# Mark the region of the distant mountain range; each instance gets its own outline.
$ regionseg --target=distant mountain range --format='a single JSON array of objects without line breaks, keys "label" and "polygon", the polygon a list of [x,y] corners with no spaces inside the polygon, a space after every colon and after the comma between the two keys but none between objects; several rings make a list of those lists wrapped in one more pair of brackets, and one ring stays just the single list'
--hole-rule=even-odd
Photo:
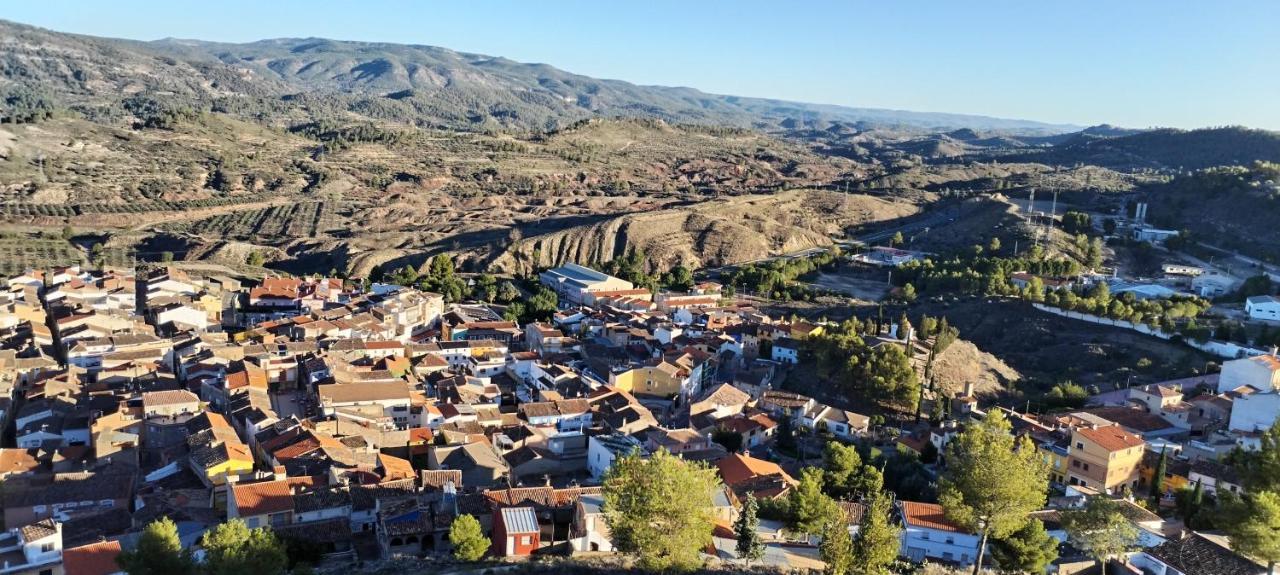
[{"label": "distant mountain range", "polygon": [[761,128],[791,128],[841,122],[868,127],[892,127],[934,131],[966,129],[1046,136],[1080,129],[1076,126],[969,115],[847,107],[709,94],[691,88],[647,86],[577,75],[543,64],[532,64],[429,46],[340,41],[314,38],[268,40],[239,44],[170,39],[144,42],[61,33],[0,20],[0,84],[13,83],[45,89],[60,103],[96,114],[111,114],[112,99],[140,93],[178,105],[274,120],[297,120],[304,116],[347,114],[411,123],[419,126],[471,130],[504,129],[548,131],[591,117],[649,117],[674,122]]}]

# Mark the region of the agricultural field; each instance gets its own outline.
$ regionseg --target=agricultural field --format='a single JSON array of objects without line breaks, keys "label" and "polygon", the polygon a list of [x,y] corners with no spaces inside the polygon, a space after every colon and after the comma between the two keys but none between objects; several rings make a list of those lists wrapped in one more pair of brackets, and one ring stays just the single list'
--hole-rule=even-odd
[{"label": "agricultural field", "polygon": [[69,242],[61,239],[11,238],[0,239],[0,273],[10,275],[19,273],[27,269],[83,263],[83,253]]},{"label": "agricultural field", "polygon": [[337,227],[342,219],[336,202],[315,201],[255,209],[235,211],[216,215],[187,224],[176,224],[173,231],[183,231],[200,236],[222,238],[244,241],[317,237]]}]

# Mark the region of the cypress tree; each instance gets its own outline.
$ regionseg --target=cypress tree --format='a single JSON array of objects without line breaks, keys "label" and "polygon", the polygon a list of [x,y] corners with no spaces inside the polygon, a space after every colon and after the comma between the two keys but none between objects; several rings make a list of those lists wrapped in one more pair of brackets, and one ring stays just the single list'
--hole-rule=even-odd
[{"label": "cypress tree", "polygon": [[1159,511],[1163,488],[1163,482],[1167,469],[1167,457],[1166,450],[1162,449],[1160,453],[1157,465],[1154,472],[1150,491],[1153,509],[1158,512]]},{"label": "cypress tree", "polygon": [[749,492],[734,526],[737,541],[736,550],[738,555],[748,565],[753,561],[763,558],[765,547],[758,531],[759,520],[758,515],[758,503],[754,496]]}]

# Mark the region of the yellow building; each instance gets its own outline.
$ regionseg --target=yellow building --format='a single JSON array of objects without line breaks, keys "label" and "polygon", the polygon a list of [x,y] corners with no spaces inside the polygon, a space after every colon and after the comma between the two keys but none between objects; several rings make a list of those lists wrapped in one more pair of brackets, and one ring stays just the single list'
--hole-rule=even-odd
[{"label": "yellow building", "polygon": [[243,475],[252,473],[254,469],[254,461],[247,447],[242,444],[223,443],[212,447],[202,453],[212,453],[216,459],[222,459],[207,466],[201,466],[205,482],[210,485],[215,486],[226,484],[228,476],[239,477]]},{"label": "yellow building", "polygon": [[[1165,474],[1162,484],[1162,495],[1171,494],[1185,488],[1193,488],[1192,483],[1189,478],[1190,472],[1190,464],[1170,454],[1167,458]],[[1159,452],[1149,452],[1144,455],[1143,463],[1140,470],[1141,477],[1144,485],[1148,487],[1152,486],[1155,470],[1158,466],[1160,456]]]},{"label": "yellow building", "polygon": [[223,310],[222,301],[220,297],[207,293],[201,295],[195,302],[199,309],[205,312],[208,322],[216,324],[221,323]]},{"label": "yellow building", "polygon": [[1105,492],[1117,491],[1128,485],[1132,490],[1137,487],[1146,443],[1138,436],[1127,432],[1117,424],[1097,428],[1081,427],[1072,431],[1068,475],[1068,483],[1072,485],[1082,485]]},{"label": "yellow building", "polygon": [[1037,451],[1048,467],[1051,482],[1058,484],[1067,484],[1067,471],[1069,464],[1069,450],[1067,445],[1057,442],[1043,441],[1045,442],[1037,442]]},{"label": "yellow building", "polygon": [[625,372],[611,374],[609,384],[631,394],[668,397],[680,394],[686,380],[682,375],[682,370],[673,364],[664,361],[654,366],[646,366],[634,368]]},{"label": "yellow building", "polygon": [[208,486],[226,485],[228,476],[239,478],[243,475],[252,473],[254,469],[254,458],[248,447],[241,442],[237,434],[222,415],[208,411],[203,411],[189,428],[193,430],[189,460],[191,469]]}]

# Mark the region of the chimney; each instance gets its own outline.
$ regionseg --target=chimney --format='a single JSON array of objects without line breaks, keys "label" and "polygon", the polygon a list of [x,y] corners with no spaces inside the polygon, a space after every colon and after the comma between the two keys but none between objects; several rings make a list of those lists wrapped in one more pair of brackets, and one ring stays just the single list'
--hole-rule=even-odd
[{"label": "chimney", "polygon": [[1280,353],[1280,346],[1272,345],[1274,346],[1271,346],[1269,355],[1273,357],[1277,357],[1278,353]]},{"label": "chimney", "polygon": [[964,397],[974,397],[974,383],[971,381],[967,381],[964,385]]},{"label": "chimney", "polygon": [[890,339],[897,339],[898,327],[898,323],[894,323],[890,325],[889,334]]},{"label": "chimney", "polygon": [[283,480],[287,478],[286,467],[277,465],[273,467],[273,478],[276,480]]}]

